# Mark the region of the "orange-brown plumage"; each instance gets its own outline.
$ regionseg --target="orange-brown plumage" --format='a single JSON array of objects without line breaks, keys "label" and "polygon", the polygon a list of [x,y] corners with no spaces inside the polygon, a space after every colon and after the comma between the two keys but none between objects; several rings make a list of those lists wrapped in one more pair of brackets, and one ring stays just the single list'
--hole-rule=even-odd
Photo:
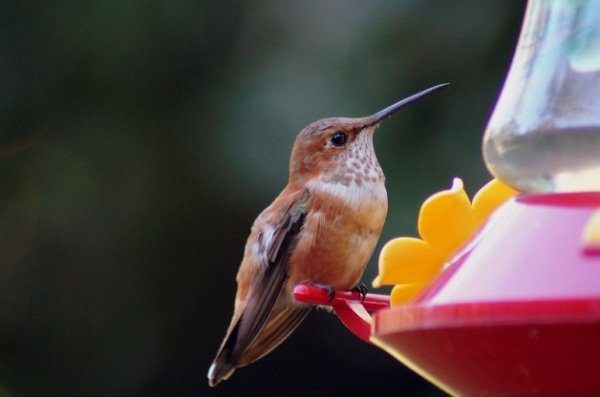
[{"label": "orange-brown plumage", "polygon": [[336,289],[350,289],[357,285],[381,233],[387,210],[387,196],[384,185],[385,179],[375,155],[372,138],[375,130],[384,119],[401,107],[441,87],[436,86],[397,103],[371,116],[362,118],[330,118],[317,121],[304,128],[297,137],[292,151],[288,184],[272,204],[263,211],[255,221],[245,247],[244,256],[237,275],[238,289],[236,295],[233,316],[225,337],[208,373],[209,383],[212,387],[230,376],[234,370],[260,358],[279,345],[300,323],[310,310],[309,306],[295,302],[291,292],[297,283],[315,283],[329,285]]}]

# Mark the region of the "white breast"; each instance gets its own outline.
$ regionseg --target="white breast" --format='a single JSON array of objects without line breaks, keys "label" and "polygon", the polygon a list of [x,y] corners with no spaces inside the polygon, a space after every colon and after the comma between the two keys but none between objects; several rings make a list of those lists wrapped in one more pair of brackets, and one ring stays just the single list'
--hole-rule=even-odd
[{"label": "white breast", "polygon": [[353,180],[347,185],[337,182],[324,181],[319,179],[308,182],[307,186],[309,190],[318,193],[325,193],[341,200],[354,209],[358,210],[375,205],[378,206],[382,203],[387,204],[387,192],[384,183],[378,182],[364,181],[359,185]]}]

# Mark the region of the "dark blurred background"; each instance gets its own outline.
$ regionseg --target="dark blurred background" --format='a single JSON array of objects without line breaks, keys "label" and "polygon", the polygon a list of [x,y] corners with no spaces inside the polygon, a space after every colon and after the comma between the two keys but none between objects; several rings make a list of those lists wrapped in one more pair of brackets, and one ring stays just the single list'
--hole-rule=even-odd
[{"label": "dark blurred background", "polygon": [[[285,344],[260,362],[241,370],[215,390],[207,388],[206,371],[228,324],[235,287],[234,277],[252,221],[286,183],[289,152],[297,131],[310,122],[326,116],[364,116],[430,85],[451,81],[452,87],[402,111],[380,129],[374,143],[387,180],[390,209],[380,245],[396,235],[414,235],[418,208],[426,196],[450,185],[452,176],[462,176],[471,194],[489,179],[480,152],[482,134],[510,62],[524,8],[523,1],[330,1],[324,2],[110,1],[2,2],[0,16],[0,396],[163,395],[215,396],[404,395],[436,396],[443,394],[383,352],[354,338],[332,314],[315,312]],[[373,259],[363,279],[369,285],[377,270]]]}]

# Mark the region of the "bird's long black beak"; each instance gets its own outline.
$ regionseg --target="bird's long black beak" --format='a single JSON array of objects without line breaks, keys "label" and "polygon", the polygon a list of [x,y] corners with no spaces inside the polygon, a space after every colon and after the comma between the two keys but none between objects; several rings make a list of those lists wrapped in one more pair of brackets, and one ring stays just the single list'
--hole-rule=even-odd
[{"label": "bird's long black beak", "polygon": [[434,86],[412,95],[397,102],[374,114],[368,117],[368,121],[367,126],[375,125],[381,122],[385,119],[389,117],[394,113],[405,106],[418,100],[430,94],[443,88],[448,86],[451,83],[445,83]]}]

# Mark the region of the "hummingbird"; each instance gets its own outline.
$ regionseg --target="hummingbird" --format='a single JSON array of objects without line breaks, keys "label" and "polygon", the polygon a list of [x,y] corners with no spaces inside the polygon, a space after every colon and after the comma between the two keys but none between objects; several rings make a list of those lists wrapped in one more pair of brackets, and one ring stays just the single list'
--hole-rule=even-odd
[{"label": "hummingbird", "polygon": [[358,118],[339,117],[322,119],[311,123],[298,134],[291,153],[288,183],[271,204],[256,218],[245,246],[244,253],[237,275],[237,288],[232,319],[219,349],[209,369],[207,377],[211,387],[230,377],[235,370],[262,358],[282,343],[298,326],[313,307],[295,301],[292,294],[293,288],[301,282],[326,286],[332,294],[336,290],[348,290],[357,286],[381,234],[388,207],[384,175],[376,157],[373,144],[374,132],[382,122],[404,106],[448,85],[440,84],[410,96],[370,116]]}]

